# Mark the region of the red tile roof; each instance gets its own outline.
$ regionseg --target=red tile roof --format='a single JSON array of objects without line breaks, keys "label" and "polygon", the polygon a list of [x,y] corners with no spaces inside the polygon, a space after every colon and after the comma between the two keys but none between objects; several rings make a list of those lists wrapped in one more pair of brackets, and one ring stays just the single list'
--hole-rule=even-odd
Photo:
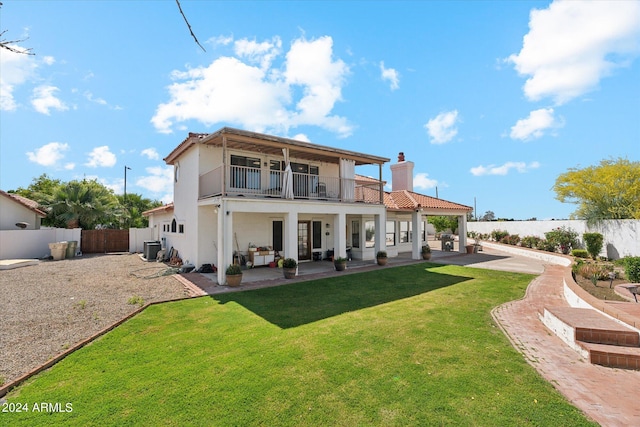
[{"label": "red tile roof", "polygon": [[39,204],[37,202],[14,193],[8,193],[0,189],[0,194],[14,201],[32,211],[42,217],[46,217],[48,215],[39,208]]},{"label": "red tile roof", "polygon": [[171,203],[142,212],[143,217],[144,216],[149,216],[153,214],[160,213],[164,213],[172,211],[174,209],[174,205],[172,201]]},{"label": "red tile roof", "polygon": [[388,193],[391,203],[387,204],[387,199],[385,196],[385,204],[388,209],[397,210],[414,210],[419,208],[426,209],[448,210],[457,211],[472,211],[473,208],[468,206],[429,196],[406,190],[399,190]]}]

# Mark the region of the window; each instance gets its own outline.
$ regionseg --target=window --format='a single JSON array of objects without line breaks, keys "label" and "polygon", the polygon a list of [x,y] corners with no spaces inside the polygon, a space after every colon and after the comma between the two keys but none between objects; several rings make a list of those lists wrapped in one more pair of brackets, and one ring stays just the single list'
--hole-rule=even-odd
[{"label": "window", "polygon": [[387,221],[386,224],[386,246],[395,246],[396,242],[396,240],[395,221]]},{"label": "window", "polygon": [[259,158],[251,158],[243,156],[231,155],[231,171],[230,175],[231,183],[231,187],[235,188],[256,189],[261,189],[261,184],[260,180],[261,174],[261,162]]},{"label": "window", "polygon": [[311,166],[307,164],[291,162],[290,164],[293,174],[294,195],[298,197],[307,197],[312,193],[317,193],[319,169],[317,166]]},{"label": "window", "polygon": [[178,232],[180,233],[184,233],[184,224],[179,224],[178,227]]},{"label": "window", "polygon": [[177,224],[175,219],[173,219],[171,223],[171,232],[174,233],[176,232],[176,228]]},{"label": "window", "polygon": [[352,247],[356,248],[360,248],[360,228],[359,221],[352,221]]},{"label": "window", "polygon": [[370,248],[374,247],[375,245],[375,225],[374,221],[366,221],[365,224],[365,236],[366,240],[365,247]]},{"label": "window", "polygon": [[400,230],[399,243],[406,243],[411,242],[411,222],[407,221],[402,221],[398,224],[400,225]]},{"label": "window", "polygon": [[276,160],[270,160],[269,186],[269,190],[276,192],[280,192],[282,188],[281,184],[282,178],[282,172],[285,166],[283,161]]}]

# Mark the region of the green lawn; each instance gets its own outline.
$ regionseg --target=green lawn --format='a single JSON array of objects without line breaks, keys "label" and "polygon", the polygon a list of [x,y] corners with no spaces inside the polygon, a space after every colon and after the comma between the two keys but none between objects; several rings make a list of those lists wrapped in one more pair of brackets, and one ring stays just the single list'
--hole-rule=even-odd
[{"label": "green lawn", "polygon": [[521,297],[534,276],[528,275],[425,263],[265,289],[201,298],[153,306],[100,339],[72,355],[10,394],[8,403],[32,405],[37,402],[72,403],[72,412],[47,414],[40,412],[0,413],[0,425],[187,425],[342,426],[401,425],[553,426],[592,425],[529,366],[492,321],[489,310],[498,304]]}]

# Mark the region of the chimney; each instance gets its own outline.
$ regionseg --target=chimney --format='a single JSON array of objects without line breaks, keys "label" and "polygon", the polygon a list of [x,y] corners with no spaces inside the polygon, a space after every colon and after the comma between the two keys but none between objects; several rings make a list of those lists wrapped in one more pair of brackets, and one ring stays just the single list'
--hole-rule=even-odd
[{"label": "chimney", "polygon": [[410,161],[405,161],[405,157],[403,152],[400,152],[398,156],[398,163],[391,165],[392,177],[392,191],[406,190],[413,191],[413,175],[414,163]]}]

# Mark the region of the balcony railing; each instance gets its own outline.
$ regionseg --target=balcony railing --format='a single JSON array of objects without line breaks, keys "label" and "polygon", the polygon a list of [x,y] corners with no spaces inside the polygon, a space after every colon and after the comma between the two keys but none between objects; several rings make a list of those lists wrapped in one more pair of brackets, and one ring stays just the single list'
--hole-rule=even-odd
[{"label": "balcony railing", "polygon": [[[285,172],[240,166],[221,166],[199,176],[199,198],[226,195],[236,195],[271,198],[281,198]],[[359,202],[380,204],[380,183],[361,185],[356,184],[355,180],[336,177],[297,173],[293,173],[293,195],[295,199]]]}]

